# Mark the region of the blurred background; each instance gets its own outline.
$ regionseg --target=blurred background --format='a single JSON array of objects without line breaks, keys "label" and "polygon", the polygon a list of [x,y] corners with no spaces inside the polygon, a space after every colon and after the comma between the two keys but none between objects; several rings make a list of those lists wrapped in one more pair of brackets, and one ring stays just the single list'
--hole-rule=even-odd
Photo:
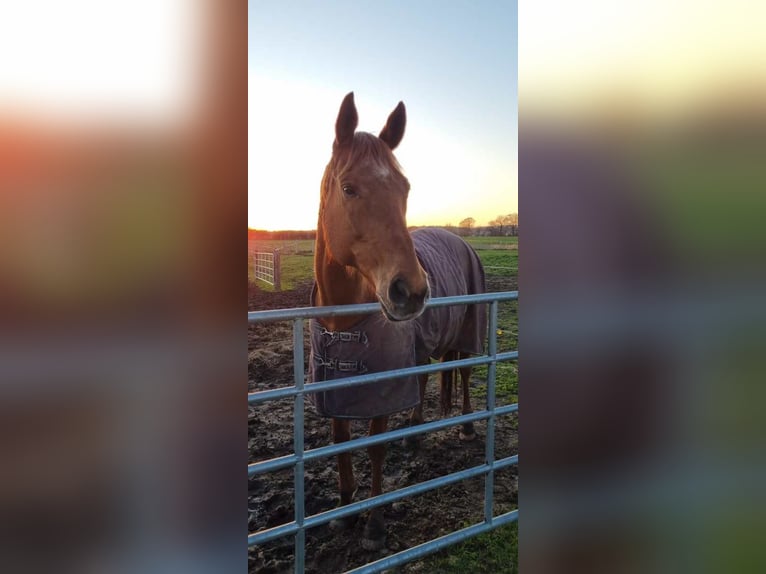
[{"label": "blurred background", "polygon": [[762,404],[766,331],[764,303],[766,108],[766,43],[761,30],[766,14],[764,3],[648,2],[632,5],[588,0],[576,3],[548,2],[522,3],[519,8],[519,205],[525,224],[520,233],[520,568],[521,572],[761,572],[766,566],[763,538],[766,512],[761,486],[764,480]]},{"label": "blurred background", "polygon": [[246,366],[245,277],[239,270],[245,251],[247,164],[247,6],[199,0],[110,2],[75,0],[71,2],[4,3],[0,9],[0,219],[0,515],[0,570],[7,572],[218,572],[246,570]]}]

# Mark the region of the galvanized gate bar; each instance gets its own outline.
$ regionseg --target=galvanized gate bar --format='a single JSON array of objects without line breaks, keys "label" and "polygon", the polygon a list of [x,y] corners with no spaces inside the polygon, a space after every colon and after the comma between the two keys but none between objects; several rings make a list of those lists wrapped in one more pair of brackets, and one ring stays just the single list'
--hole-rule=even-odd
[{"label": "galvanized gate bar", "polygon": [[[489,465],[482,464],[468,469],[464,469],[453,473],[382,494],[311,516],[304,522],[307,528],[318,526],[334,519],[348,516],[383,505],[391,503],[441,487],[487,473],[490,469]],[[518,455],[514,455],[497,462],[497,468],[504,468],[518,463]]]},{"label": "galvanized gate bar", "polygon": [[458,360],[406,368],[355,376],[337,380],[314,383],[303,391],[298,391],[295,386],[248,393],[248,400],[249,404],[290,397],[295,395],[299,392],[308,392],[312,393],[353,386],[358,384],[362,385],[400,377],[438,372],[462,367],[483,365],[495,362],[511,361],[518,358],[518,351],[507,351],[509,352],[498,353],[494,359],[486,355]]},{"label": "galvanized gate bar", "polygon": [[[434,489],[488,473],[493,468],[485,463],[476,466],[392,491],[373,497],[355,502],[304,518],[304,529],[309,529],[324,524],[333,520],[360,513],[366,510],[430,491]],[[252,545],[262,543],[296,533],[299,526],[294,522],[288,523],[253,533],[248,536],[248,545]],[[494,470],[499,470],[518,463],[518,454],[494,462]]]},{"label": "galvanized gate bar", "polygon": [[488,365],[487,384],[487,410],[489,414],[487,421],[487,426],[485,442],[485,460],[490,469],[485,478],[484,515],[486,524],[491,524],[493,513],[494,459],[495,425],[496,416],[495,409],[495,387],[497,348],[497,318],[498,304],[496,300],[490,304],[490,311],[488,325],[488,355],[494,360]]},{"label": "galvanized gate bar", "polygon": [[[294,455],[296,459],[294,471],[294,483],[295,523],[299,529],[295,536],[295,570],[303,573],[305,560],[305,529],[303,529],[305,496],[304,491],[304,394],[300,392],[295,396],[294,411]],[[303,319],[298,318],[293,322],[294,384],[297,390],[302,391],[304,383]]]},{"label": "galvanized gate bar", "polygon": [[267,252],[256,252],[254,255],[254,275],[256,279],[261,280],[269,284],[274,285],[275,281],[274,264],[274,258],[273,253]]},{"label": "galvanized gate bar", "polygon": [[[297,317],[308,318],[331,317],[366,314],[382,310],[379,302],[358,304],[320,307],[304,307],[248,312],[248,322],[255,323],[293,320]],[[509,301],[518,299],[518,290],[499,293],[487,293],[436,298],[428,301],[426,308],[449,306],[460,304],[471,304]]]},{"label": "galvanized gate bar", "polygon": [[[486,410],[466,414],[394,430],[376,435],[363,437],[305,451],[303,457],[304,462],[339,454],[348,451],[366,448],[371,446],[450,427],[469,422],[473,422],[489,418],[490,413]],[[297,462],[297,456],[293,454],[248,465],[248,477],[250,478],[256,475],[274,471],[291,466]],[[518,402],[513,404],[495,408],[495,415],[500,416],[510,414],[518,410]]]},{"label": "galvanized gate bar", "polygon": [[254,254],[254,275],[256,280],[260,280],[273,286],[277,291],[281,290],[281,271],[280,252],[278,249],[271,252],[260,252],[256,251]]}]

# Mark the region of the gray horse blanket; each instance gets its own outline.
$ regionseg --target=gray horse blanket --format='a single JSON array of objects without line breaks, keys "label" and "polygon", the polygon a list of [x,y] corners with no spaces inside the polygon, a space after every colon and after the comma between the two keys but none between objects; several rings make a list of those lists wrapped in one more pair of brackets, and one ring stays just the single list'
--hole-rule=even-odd
[{"label": "gray horse blanket", "polygon": [[[472,354],[483,354],[487,323],[486,304],[429,308],[415,320],[403,322],[390,322],[380,313],[369,315],[345,332],[329,331],[317,320],[310,321],[311,348],[308,392],[311,383],[425,364],[432,358],[439,360],[448,350]],[[482,265],[474,250],[458,236],[440,229],[418,229],[411,234],[417,256],[421,265],[428,274],[432,298],[461,295],[485,292],[485,279]],[[410,376],[366,385],[308,394],[320,415],[337,418],[363,419],[387,415],[417,406],[420,399],[417,377]],[[314,305],[316,285],[311,298]]]}]

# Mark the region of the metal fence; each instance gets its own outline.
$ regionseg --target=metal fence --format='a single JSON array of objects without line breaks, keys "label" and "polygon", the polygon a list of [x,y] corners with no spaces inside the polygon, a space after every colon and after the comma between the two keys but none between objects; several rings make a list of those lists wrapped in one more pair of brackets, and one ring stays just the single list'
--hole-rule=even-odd
[{"label": "metal fence", "polygon": [[[485,303],[489,303],[488,350],[486,355],[445,362],[354,376],[339,380],[314,383],[304,388],[304,320],[309,318],[365,314],[381,311],[378,303],[341,306],[273,310],[247,313],[249,323],[293,320],[293,340],[294,386],[249,393],[248,400],[250,405],[294,396],[294,454],[254,463],[248,466],[248,478],[288,467],[294,467],[295,516],[294,521],[247,535],[250,546],[290,535],[295,537],[295,573],[304,572],[306,530],[325,523],[476,476],[485,475],[484,504],[484,521],[365,565],[349,572],[358,573],[379,572],[422,557],[468,538],[518,520],[518,509],[493,517],[494,472],[518,463],[518,454],[495,461],[494,436],[496,418],[516,412],[519,404],[496,406],[495,392],[496,366],[498,362],[518,360],[518,351],[497,352],[497,321],[498,303],[518,299],[518,291],[431,299],[427,306],[433,307]],[[471,413],[304,451],[304,402],[306,393],[374,383],[381,380],[488,364],[486,409]],[[304,499],[304,464],[309,461],[478,420],[487,420],[484,463],[470,468],[310,516],[305,516]]]},{"label": "metal fence", "polygon": [[254,253],[253,257],[254,265],[254,275],[257,280],[261,280],[273,286],[278,292],[281,288],[280,250],[275,250],[271,252],[265,252],[259,251]]}]

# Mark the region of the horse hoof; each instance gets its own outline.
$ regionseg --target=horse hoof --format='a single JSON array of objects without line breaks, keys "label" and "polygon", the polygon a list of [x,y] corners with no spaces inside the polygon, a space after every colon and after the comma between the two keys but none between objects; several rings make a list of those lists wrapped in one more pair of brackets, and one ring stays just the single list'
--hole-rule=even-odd
[{"label": "horse hoof", "polygon": [[334,519],[330,521],[329,526],[332,531],[338,532],[350,529],[356,521],[357,515],[347,517]]},{"label": "horse hoof", "polygon": [[383,538],[372,540],[374,539],[362,538],[361,540],[361,544],[364,550],[373,551],[382,549],[385,545],[385,535]]},{"label": "horse hoof", "polygon": [[462,441],[468,442],[473,441],[476,437],[476,433],[472,431],[468,433],[463,432],[462,429],[459,433],[459,439]]},{"label": "horse hoof", "polygon": [[386,535],[385,524],[381,514],[375,513],[376,514],[371,514],[365,526],[361,542],[362,547],[366,550],[379,550],[385,545]]},{"label": "horse hoof", "polygon": [[466,441],[466,442],[474,440],[476,436],[473,423],[465,423],[460,426],[460,430],[459,437],[461,441]]}]

